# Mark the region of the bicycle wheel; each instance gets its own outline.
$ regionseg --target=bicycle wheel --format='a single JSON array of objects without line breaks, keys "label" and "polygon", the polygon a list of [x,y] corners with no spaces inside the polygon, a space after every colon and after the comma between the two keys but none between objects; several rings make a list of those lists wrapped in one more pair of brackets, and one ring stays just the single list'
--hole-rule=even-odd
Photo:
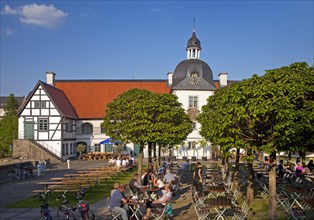
[{"label": "bicycle wheel", "polygon": [[57,212],[57,216],[58,220],[76,220],[76,219],[73,212],[69,210],[65,210],[59,209]]}]

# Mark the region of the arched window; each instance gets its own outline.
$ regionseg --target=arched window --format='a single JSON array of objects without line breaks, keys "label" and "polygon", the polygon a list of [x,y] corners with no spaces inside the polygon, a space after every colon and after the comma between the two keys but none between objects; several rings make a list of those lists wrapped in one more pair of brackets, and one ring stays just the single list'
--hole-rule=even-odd
[{"label": "arched window", "polygon": [[92,124],[88,123],[84,123],[83,125],[82,123],[82,134],[89,134],[93,133],[93,128]]}]

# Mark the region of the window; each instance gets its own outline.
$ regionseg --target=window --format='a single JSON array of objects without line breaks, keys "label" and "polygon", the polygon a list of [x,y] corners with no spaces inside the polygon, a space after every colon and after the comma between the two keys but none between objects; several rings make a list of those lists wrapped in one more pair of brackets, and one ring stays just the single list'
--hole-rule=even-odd
[{"label": "window", "polygon": [[46,101],[35,101],[35,108],[46,108]]},{"label": "window", "polygon": [[39,121],[38,125],[39,131],[48,131],[48,119],[39,119]]},{"label": "window", "polygon": [[194,107],[195,108],[199,107],[198,106],[198,96],[189,96],[189,107],[192,108]]},{"label": "window", "polygon": [[93,133],[93,128],[92,124],[88,123],[84,123],[82,126],[82,133],[85,134],[89,134]]},{"label": "window", "polygon": [[101,152],[101,149],[100,144],[95,144],[94,146],[95,152]]},{"label": "window", "polygon": [[101,126],[101,134],[105,134],[105,128]]},{"label": "window", "polygon": [[192,125],[193,130],[196,130],[196,122],[193,122]]},{"label": "window", "polygon": [[66,143],[65,146],[65,154],[68,155],[68,143]]},{"label": "window", "polygon": [[72,132],[73,130],[72,120],[68,119],[65,123],[66,128],[64,129],[68,132]]},{"label": "window", "polygon": [[62,147],[62,155],[65,155],[65,144],[63,142]]}]

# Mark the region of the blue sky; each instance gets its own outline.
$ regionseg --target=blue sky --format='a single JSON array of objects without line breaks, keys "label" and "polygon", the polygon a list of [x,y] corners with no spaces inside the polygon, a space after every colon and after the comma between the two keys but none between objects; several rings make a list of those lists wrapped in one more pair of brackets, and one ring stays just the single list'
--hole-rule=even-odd
[{"label": "blue sky", "polygon": [[26,95],[31,91],[38,80],[45,80],[45,72],[50,71],[56,72],[56,79],[131,79],[134,74],[136,79],[165,79],[168,72],[173,72],[177,64],[186,58],[186,44],[192,33],[194,15],[196,19],[196,33],[202,44],[201,59],[208,63],[212,69],[216,80],[220,72],[229,72],[229,79],[238,80],[248,78],[254,74],[262,75],[265,70],[280,67],[298,61],[305,61],[312,65],[314,56],[313,35],[314,30],[313,17],[314,10],[313,1],[126,1],[9,1],[1,0],[0,85],[1,96],[13,93],[17,96]]}]

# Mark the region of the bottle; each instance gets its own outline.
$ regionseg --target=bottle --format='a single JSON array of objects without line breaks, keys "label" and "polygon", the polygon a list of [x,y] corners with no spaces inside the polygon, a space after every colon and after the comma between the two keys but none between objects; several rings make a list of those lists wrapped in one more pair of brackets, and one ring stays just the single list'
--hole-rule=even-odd
[{"label": "bottle", "polygon": [[167,212],[168,216],[170,216],[170,218],[173,214],[172,206],[173,205],[169,204]]}]

